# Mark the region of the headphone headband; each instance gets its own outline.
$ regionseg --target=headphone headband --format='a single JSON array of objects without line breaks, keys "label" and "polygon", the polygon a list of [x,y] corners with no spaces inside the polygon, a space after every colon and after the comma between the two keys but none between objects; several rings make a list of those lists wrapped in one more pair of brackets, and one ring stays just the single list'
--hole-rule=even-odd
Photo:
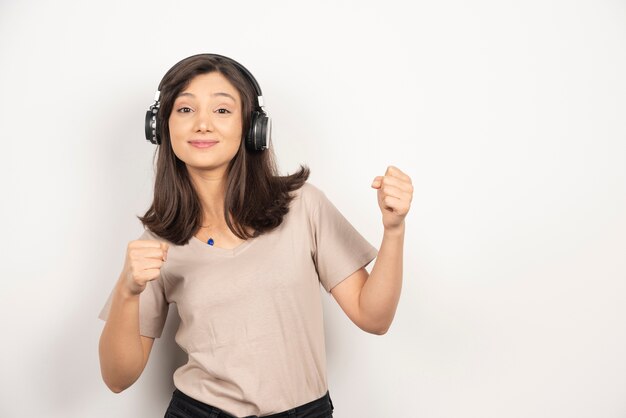
[{"label": "headphone headband", "polygon": [[[264,106],[261,88],[258,83],[254,76],[250,72],[250,71],[241,64],[233,59],[222,55],[210,53],[202,53],[187,57],[172,66],[166,73],[168,73],[174,68],[184,61],[188,60],[192,58],[203,56],[207,57],[214,57],[221,58],[231,63],[237,67],[246,77],[250,81],[254,88],[257,96],[257,105],[260,109]],[[161,90],[163,79],[159,85],[159,89],[157,92],[159,95]]]}]

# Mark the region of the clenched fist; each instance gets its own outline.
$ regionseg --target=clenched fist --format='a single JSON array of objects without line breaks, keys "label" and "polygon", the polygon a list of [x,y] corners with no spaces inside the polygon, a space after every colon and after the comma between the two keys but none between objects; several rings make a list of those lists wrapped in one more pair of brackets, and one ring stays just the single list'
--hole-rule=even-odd
[{"label": "clenched fist", "polygon": [[124,268],[120,279],[122,287],[132,295],[138,295],[145,290],[147,283],[159,277],[161,267],[167,258],[167,253],[169,246],[167,243],[154,240],[135,240],[128,243]]},{"label": "clenched fist", "polygon": [[410,177],[395,166],[389,166],[383,176],[377,176],[373,181],[371,187],[377,190],[378,203],[383,215],[383,225],[386,230],[391,230],[399,227],[404,224],[404,220],[409,210],[413,196],[413,185]]}]

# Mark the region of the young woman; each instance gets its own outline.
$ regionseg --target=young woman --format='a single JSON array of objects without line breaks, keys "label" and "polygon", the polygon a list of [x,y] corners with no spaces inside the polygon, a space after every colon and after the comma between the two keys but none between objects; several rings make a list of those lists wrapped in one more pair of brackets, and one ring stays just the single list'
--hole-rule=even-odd
[{"label": "young woman", "polygon": [[[252,75],[233,59],[214,54],[199,54],[180,61],[165,74],[146,119],[146,138],[159,145],[153,203],[141,220],[146,232],[128,244],[124,268],[99,317],[106,321],[100,340],[99,350],[102,375],[107,386],[117,394],[132,385],[141,374],[147,362],[155,338],[160,338],[170,303],[176,303],[181,321],[175,340],[188,355],[188,362],[174,373],[175,390],[165,417],[262,417],[331,418],[333,408],[327,386],[323,322],[319,286],[330,292],[349,318],[366,333],[385,334],[393,319],[400,295],[405,217],[409,209],[413,190],[409,176],[391,165],[384,175],[373,179],[384,226],[383,240],[378,251],[357,232],[318,188],[306,182],[309,172],[305,166],[290,176],[279,176],[269,146],[271,123],[263,108],[261,89]],[[370,275],[364,267],[376,258]]]}]

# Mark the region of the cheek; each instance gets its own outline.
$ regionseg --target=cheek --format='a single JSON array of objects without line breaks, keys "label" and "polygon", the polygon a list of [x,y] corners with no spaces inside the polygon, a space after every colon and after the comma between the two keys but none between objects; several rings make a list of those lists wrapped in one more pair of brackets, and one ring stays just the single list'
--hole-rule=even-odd
[{"label": "cheek", "polygon": [[176,156],[180,159],[182,149],[180,143],[182,138],[184,138],[183,132],[184,128],[180,122],[180,121],[176,122],[171,117],[168,122],[168,127],[170,139],[170,146]]},{"label": "cheek", "polygon": [[179,120],[175,120],[177,119],[171,117],[168,121],[169,130],[171,139],[174,139],[182,129],[183,127],[183,123]]},{"label": "cheek", "polygon": [[232,146],[236,149],[238,149],[239,145],[243,139],[243,134],[242,123],[241,118],[237,118],[237,120],[233,120],[226,129],[227,129],[229,139]]},{"label": "cheek", "polygon": [[180,118],[170,118],[169,121],[168,126],[170,137],[170,141],[174,147],[178,143],[186,141],[190,129],[189,122],[185,120],[181,120]]},{"label": "cheek", "polygon": [[242,134],[242,130],[243,128],[242,126],[243,122],[241,116],[239,115],[240,116],[234,118],[230,121],[229,122],[229,130],[231,133],[231,135],[241,138]]}]

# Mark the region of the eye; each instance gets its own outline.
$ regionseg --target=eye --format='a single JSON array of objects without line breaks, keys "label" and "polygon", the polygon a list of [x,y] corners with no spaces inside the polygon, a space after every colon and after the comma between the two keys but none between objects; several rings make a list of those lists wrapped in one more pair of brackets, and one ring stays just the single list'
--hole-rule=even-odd
[{"label": "eye", "polygon": [[219,108],[221,109],[217,109],[217,112],[221,114],[231,113],[230,111],[224,108]]},{"label": "eye", "polygon": [[177,109],[177,112],[182,113],[188,113],[192,111],[192,109],[184,106]]}]

